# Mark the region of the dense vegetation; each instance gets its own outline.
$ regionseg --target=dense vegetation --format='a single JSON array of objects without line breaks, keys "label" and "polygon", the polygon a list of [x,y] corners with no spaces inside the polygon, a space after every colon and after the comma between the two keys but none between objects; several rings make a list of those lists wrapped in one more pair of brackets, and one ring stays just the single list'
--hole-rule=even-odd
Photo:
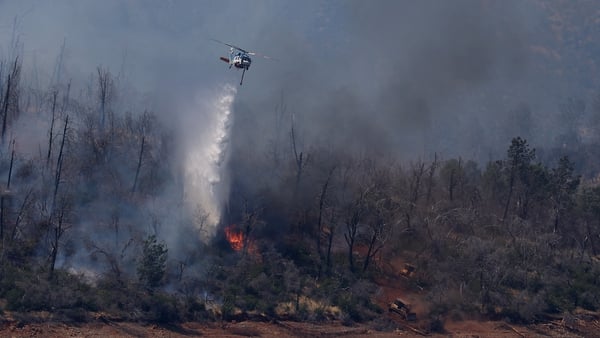
[{"label": "dense vegetation", "polygon": [[[284,146],[276,146],[273,152],[233,156],[233,184],[227,212],[215,238],[208,242],[200,241],[206,216],[201,211],[188,217],[174,216],[183,210],[162,214],[148,212],[157,205],[178,206],[182,197],[172,133],[151,112],[135,113],[115,111],[112,103],[118,91],[111,73],[99,67],[87,96],[72,97],[69,86],[57,84],[41,92],[20,85],[20,62],[17,58],[0,66],[2,141],[0,164],[4,187],[0,201],[0,311],[51,311],[61,318],[81,321],[96,313],[124,319],[165,322],[228,319],[250,316],[307,320],[341,319],[346,323],[376,320],[384,310],[371,301],[377,290],[376,281],[390,273],[385,264],[396,256],[419,267],[411,285],[427,297],[431,318],[482,316],[530,322],[551,314],[582,308],[596,311],[600,306],[600,187],[592,180],[579,177],[568,155],[581,146],[575,127],[565,134],[576,146],[545,150],[543,164],[525,139],[514,137],[504,157],[483,165],[459,158],[399,163],[384,157],[335,152],[321,147],[297,149],[293,123]],[[26,122],[47,140],[33,153],[21,153],[15,140]],[[237,251],[227,243],[223,229],[231,223],[243,239]],[[180,245],[169,247],[165,239],[174,228],[181,233]],[[588,158],[576,163],[584,167]]]}]

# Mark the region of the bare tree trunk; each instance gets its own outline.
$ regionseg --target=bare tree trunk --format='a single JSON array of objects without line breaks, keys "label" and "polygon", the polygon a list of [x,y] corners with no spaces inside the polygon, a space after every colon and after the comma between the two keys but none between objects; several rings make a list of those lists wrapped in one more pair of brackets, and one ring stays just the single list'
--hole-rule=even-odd
[{"label": "bare tree trunk", "polygon": [[5,62],[0,60],[0,106],[4,107],[2,106],[4,105],[3,103],[2,96],[4,92],[4,85],[2,80],[4,75],[5,63]]},{"label": "bare tree trunk", "polygon": [[52,207],[52,213],[54,210],[54,208],[61,178],[63,161],[63,156],[65,141],[66,140],[69,117],[67,114],[65,121],[63,132],[63,135],[59,152],[57,162],[55,174],[55,182]]},{"label": "bare tree trunk", "polygon": [[368,246],[368,248],[367,255],[366,255],[363,267],[363,272],[366,272],[368,268],[371,258],[377,253],[378,249],[379,248],[375,248],[376,238],[377,240],[377,235],[374,231]]},{"label": "bare tree trunk", "polygon": [[243,238],[242,255],[245,256],[248,252],[250,246],[251,234],[254,229],[257,222],[257,217],[258,217],[256,208],[250,212],[246,201],[245,206],[245,210],[243,216]]},{"label": "bare tree trunk", "polygon": [[505,205],[502,221],[503,222],[505,221],[508,214],[508,212],[513,193],[515,180],[515,173],[511,172],[509,187],[509,192]]},{"label": "bare tree trunk", "polygon": [[20,223],[23,218],[25,214],[25,210],[29,202],[29,199],[33,192],[32,188],[27,193],[20,207],[16,217],[14,227],[12,231],[11,238],[10,236],[11,241],[15,240],[17,233],[19,230]]},{"label": "bare tree trunk", "polygon": [[426,200],[427,204],[429,204],[431,197],[434,183],[435,169],[436,171],[438,165],[437,158],[437,153],[435,153],[434,156],[434,160],[429,169],[429,173],[428,180],[427,185],[428,183],[427,189]]},{"label": "bare tree trunk", "polygon": [[331,168],[331,169],[322,187],[320,196],[319,197],[319,209],[318,220],[317,243],[317,251],[320,258],[322,257],[321,242],[322,232],[323,230],[322,225],[323,211],[328,187],[332,176],[335,169],[335,166]]},{"label": "bare tree trunk", "polygon": [[100,103],[101,125],[101,129],[104,130],[105,126],[106,114],[106,110],[110,99],[112,87],[112,81],[110,72],[99,67],[97,68],[98,76],[99,92],[98,92]]},{"label": "bare tree trunk", "polygon": [[135,193],[136,188],[139,175],[142,163],[144,149],[145,143],[145,136],[142,136],[141,146],[136,171],[135,177],[132,189],[132,194]]},{"label": "bare tree trunk", "polygon": [[1,134],[2,144],[4,144],[5,139],[5,135],[7,126],[8,114],[9,101],[11,88],[11,76],[9,73],[7,81],[7,86],[4,101],[4,106],[2,112],[2,129]]},{"label": "bare tree trunk", "polygon": [[347,243],[348,247],[348,257],[350,268],[350,269],[353,273],[355,271],[354,264],[353,250],[357,233],[358,228],[358,224],[353,222],[350,222],[346,224],[347,228],[347,233],[344,234],[344,237]]},{"label": "bare tree trunk", "polygon": [[296,165],[296,176],[294,192],[294,198],[296,197],[301,178],[304,165],[303,152],[298,153],[295,133],[293,115],[292,120],[291,129],[290,133],[293,152]]},{"label": "bare tree trunk", "polygon": [[332,220],[329,230],[328,239],[327,249],[326,264],[327,270],[329,274],[331,270],[331,256],[332,246],[335,230],[336,228]]},{"label": "bare tree trunk", "polygon": [[61,79],[60,78],[62,72],[64,61],[64,56],[66,44],[66,38],[63,39],[63,43],[61,46],[60,52],[57,58],[53,76],[52,79],[53,80],[55,84],[59,84]]},{"label": "bare tree trunk", "polygon": [[413,211],[416,206],[418,200],[421,181],[424,171],[425,163],[421,162],[417,169],[413,169],[413,178],[410,185],[411,189],[410,194],[411,192],[411,197],[410,197],[408,210],[405,213],[406,220],[407,224],[407,228],[412,228],[411,220]]},{"label": "bare tree trunk", "polygon": [[392,220],[391,210],[388,203],[385,201],[386,197],[382,200],[376,201],[374,205],[370,205],[369,209],[376,211],[376,217],[370,222],[369,227],[371,231],[370,239],[368,244],[368,248],[363,267],[363,272],[366,272],[373,258],[383,247],[392,229],[387,225],[387,222]]},{"label": "bare tree trunk", "polygon": [[292,146],[293,153],[296,166],[296,176],[293,189],[292,196],[291,213],[297,213],[298,217],[298,222],[294,225],[295,231],[302,232],[306,227],[306,215],[308,214],[308,210],[304,210],[297,204],[298,198],[298,193],[300,188],[300,184],[306,162],[303,152],[298,153],[296,136],[294,126],[294,118],[292,114],[292,121],[290,134]]},{"label": "bare tree trunk", "polygon": [[70,97],[71,81],[70,79],[67,85],[67,89],[65,94],[63,98],[63,105],[61,111],[61,113],[65,113],[67,111],[69,103]]},{"label": "bare tree trunk", "polygon": [[46,166],[48,167],[50,163],[51,156],[52,150],[53,138],[55,119],[56,104],[58,93],[58,91],[54,91],[53,94],[53,100],[51,112],[52,112],[52,116],[50,128],[49,133],[49,138],[47,155]]},{"label": "bare tree trunk", "polygon": [[450,202],[454,200],[454,193],[455,189],[459,182],[462,170],[462,158],[459,157],[458,162],[458,173],[454,166],[452,166],[450,174],[450,176],[448,184],[448,190]]},{"label": "bare tree trunk", "polygon": [[351,212],[351,216],[346,222],[346,233],[344,233],[344,237],[348,246],[348,257],[351,271],[355,272],[354,258],[353,253],[354,246],[358,235],[359,224],[361,220],[364,207],[363,205],[365,196],[368,192],[368,188],[360,194],[360,195],[352,207]]},{"label": "bare tree trunk", "polygon": [[63,207],[61,208],[57,222],[57,224],[54,228],[53,237],[52,241],[51,260],[49,270],[48,278],[50,281],[53,277],[59,246],[60,239],[64,232],[63,224],[65,211]]},{"label": "bare tree trunk", "polygon": [[[6,193],[2,192],[0,196],[0,241],[4,240],[4,235],[5,221],[4,217],[5,213],[5,198]],[[9,169],[7,182],[6,191],[9,192],[14,161],[15,151],[15,141],[13,140],[12,144],[12,148],[10,164]]]},{"label": "bare tree trunk", "polygon": [[4,100],[2,110],[2,129],[1,134],[2,144],[4,144],[6,135],[6,131],[8,126],[9,114],[9,110],[11,110],[11,105],[13,114],[17,114],[19,109],[18,104],[19,99],[18,82],[19,84],[21,66],[20,65],[19,58],[15,56],[15,59],[9,72],[7,79],[7,85],[6,90],[4,94]]},{"label": "bare tree trunk", "polygon": [[[55,214],[58,191],[61,179],[65,143],[67,135],[68,123],[69,117],[67,114],[65,121],[60,149],[58,156],[55,175],[55,180],[53,197],[49,223],[52,227],[53,221],[54,212]],[[51,261],[50,263],[48,279],[52,279],[55,267],[57,255],[59,247],[59,242],[64,232],[64,220],[66,205],[61,205],[58,216],[57,223],[54,227],[53,238],[51,246]]]},{"label": "bare tree trunk", "polygon": [[[120,268],[119,259],[119,257],[117,257],[113,254],[101,248],[94,244],[93,246],[95,250],[95,252],[102,254],[106,259],[109,265],[111,270],[115,277],[116,281],[120,283],[121,281],[121,276],[122,272]],[[126,246],[128,245],[127,243]]]}]

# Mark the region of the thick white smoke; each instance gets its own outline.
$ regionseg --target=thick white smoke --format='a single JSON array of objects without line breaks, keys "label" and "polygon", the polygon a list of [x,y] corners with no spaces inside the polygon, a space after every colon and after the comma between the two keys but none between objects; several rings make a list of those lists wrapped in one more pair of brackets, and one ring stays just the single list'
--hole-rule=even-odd
[{"label": "thick white smoke", "polygon": [[202,94],[198,95],[195,102],[194,113],[186,119],[185,134],[184,165],[185,176],[184,181],[184,188],[186,200],[191,212],[207,216],[203,219],[197,220],[198,226],[202,225],[203,235],[209,238],[214,235],[215,229],[220,220],[223,205],[229,189],[229,184],[226,169],[226,164],[228,157],[228,149],[229,135],[232,117],[232,107],[236,93],[236,87],[226,84],[209,98]]}]

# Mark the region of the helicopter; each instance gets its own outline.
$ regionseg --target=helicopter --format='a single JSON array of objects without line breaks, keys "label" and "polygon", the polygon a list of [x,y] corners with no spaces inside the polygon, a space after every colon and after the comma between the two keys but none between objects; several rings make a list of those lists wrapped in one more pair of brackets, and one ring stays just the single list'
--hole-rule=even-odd
[{"label": "helicopter", "polygon": [[240,85],[242,85],[245,73],[249,68],[252,62],[250,55],[255,56],[260,56],[266,59],[275,59],[265,55],[261,55],[257,53],[248,51],[234,45],[223,42],[215,39],[211,39],[211,40],[225,45],[230,47],[229,57],[219,57],[220,60],[229,64],[229,70],[232,66],[238,69],[242,69],[242,74],[240,82]]}]

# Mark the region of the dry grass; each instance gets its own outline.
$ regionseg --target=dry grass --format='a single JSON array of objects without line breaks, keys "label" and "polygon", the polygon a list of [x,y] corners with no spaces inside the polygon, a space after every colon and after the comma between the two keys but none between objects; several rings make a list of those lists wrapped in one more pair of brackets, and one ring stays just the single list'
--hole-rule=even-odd
[{"label": "dry grass", "polygon": [[[317,301],[313,299],[304,296],[300,296],[298,304],[298,309],[305,311],[312,315],[316,314],[320,314],[326,318],[337,319],[341,317],[342,313],[341,309],[336,306],[332,306],[321,301]],[[291,316],[295,316],[299,314],[297,307],[295,302],[284,302],[286,303],[281,303],[276,307],[275,311],[277,315],[282,317]]]}]

